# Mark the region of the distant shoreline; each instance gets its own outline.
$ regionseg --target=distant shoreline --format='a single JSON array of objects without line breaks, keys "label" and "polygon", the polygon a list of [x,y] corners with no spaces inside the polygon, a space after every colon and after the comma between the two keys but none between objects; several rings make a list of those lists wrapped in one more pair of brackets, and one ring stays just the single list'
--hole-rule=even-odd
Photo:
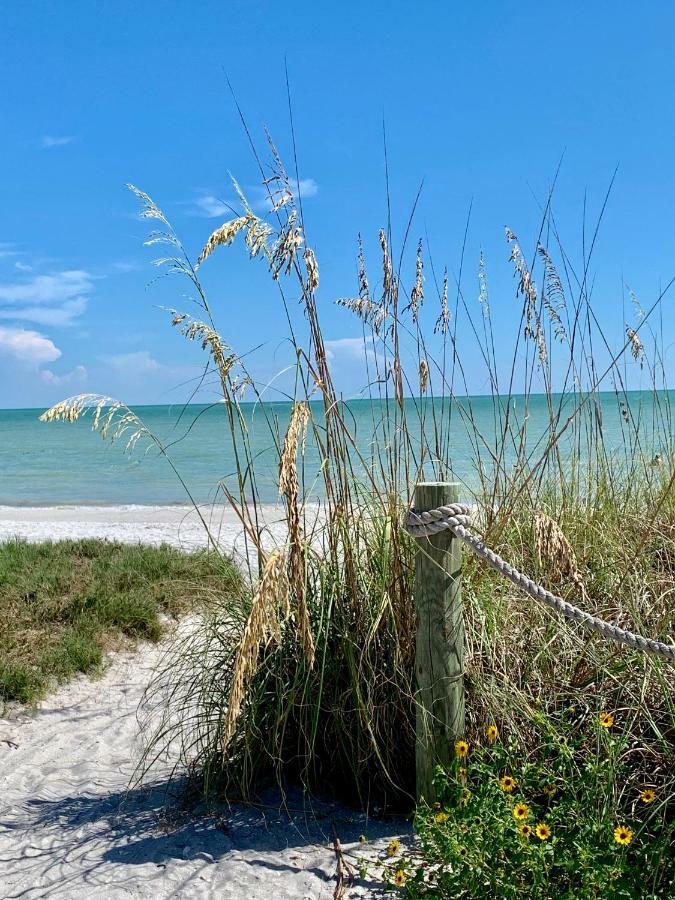
[{"label": "distant shoreline", "polygon": [[[163,543],[188,551],[206,548],[210,543],[203,524],[194,508],[186,505],[99,505],[14,506],[0,505],[0,541],[19,539],[37,543],[46,541],[98,539],[129,543],[141,543],[156,546]],[[234,511],[229,507],[221,505],[199,507],[213,538],[224,551],[247,555],[242,525]],[[260,508],[266,524],[274,540],[283,540],[285,535],[284,512],[279,505],[270,504]]]}]

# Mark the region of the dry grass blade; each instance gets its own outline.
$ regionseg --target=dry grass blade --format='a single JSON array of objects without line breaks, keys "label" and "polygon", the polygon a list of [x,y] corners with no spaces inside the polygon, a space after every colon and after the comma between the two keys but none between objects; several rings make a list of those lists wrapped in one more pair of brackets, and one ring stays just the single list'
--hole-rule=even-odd
[{"label": "dry grass blade", "polygon": [[286,607],[289,587],[286,572],[286,557],[281,551],[274,550],[268,558],[260,580],[234,661],[232,684],[228,700],[222,739],[222,751],[226,752],[227,746],[235,731],[245,697],[247,687],[257,670],[260,646],[264,642],[279,638],[280,630],[279,610]]}]

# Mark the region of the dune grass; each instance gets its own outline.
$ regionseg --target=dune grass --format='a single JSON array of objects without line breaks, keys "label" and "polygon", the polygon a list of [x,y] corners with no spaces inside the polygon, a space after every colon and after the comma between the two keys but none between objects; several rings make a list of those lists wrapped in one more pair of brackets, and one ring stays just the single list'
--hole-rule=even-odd
[{"label": "dune grass", "polygon": [[[421,241],[409,251],[410,218],[396,247],[389,220],[368,254],[358,241],[355,289],[332,299],[354,316],[361,335],[373,426],[367,451],[355,440],[352,415],[336,391],[318,303],[319,267],[290,177],[270,140],[270,161],[261,168],[272,212],[259,217],[235,182],[242,213],[211,234],[194,264],[160,207],[138,189],[142,216],[158,224],[148,243],[170,247],[158,265],[188,280],[195,305],[187,312],[170,310],[171,324],[207,353],[204,382],[222,394],[225,430],[237,460],[236,487],[224,482],[218,488],[237,513],[259,563],[251,572],[251,597],[236,609],[226,599],[174,650],[149,691],[148,764],[170,745],[183,747],[181,761],[207,796],[251,796],[270,779],[299,781],[309,792],[334,792],[342,799],[376,809],[414,807],[416,617],[413,579],[416,545],[400,526],[418,480],[453,480],[453,434],[459,427],[469,433],[474,480],[461,487],[486,542],[517,566],[575,604],[622,626],[664,640],[673,634],[674,510],[675,468],[671,400],[665,377],[662,293],[645,309],[632,294],[624,333],[614,347],[593,305],[590,272],[595,241],[574,262],[561,241],[549,196],[530,253],[507,228],[505,253],[515,284],[511,334],[494,328],[483,254],[471,292],[459,274],[454,290]],[[465,554],[467,738],[473,746],[493,723],[514,755],[536,765],[543,734],[555,737],[560,719],[572,705],[591,722],[608,709],[628,758],[622,782],[590,778],[591,807],[618,826],[629,821],[639,789],[658,787],[661,847],[675,840],[675,670],[662,661],[603,641],[523,596],[474,558]],[[200,269],[237,240],[267,267],[289,323],[288,341],[295,361],[291,423],[282,430],[243,353],[239,355],[218,332]],[[258,402],[278,455],[280,493],[286,508],[288,537],[270,550],[262,523],[256,461],[240,402],[244,390]],[[86,395],[65,400],[45,413],[44,419],[71,421],[90,414],[94,430],[131,448],[146,439],[168,453],[135,412],[108,397]],[[488,387],[492,425],[474,414],[464,363],[479,360]],[[620,446],[608,446],[605,420],[608,402],[619,423]],[[599,756],[590,742],[573,750],[583,771]],[[578,871],[585,851],[572,841],[568,872]],[[543,398],[546,413],[538,433],[529,407]],[[657,896],[671,874],[659,868],[650,881]],[[550,887],[553,897],[570,888],[562,873]],[[635,841],[629,866],[648,866]],[[634,400],[627,388],[636,375],[645,392]],[[313,469],[304,451],[311,441],[321,465]],[[308,500],[322,503],[318,523],[308,513]],[[509,855],[507,845],[489,851]]]},{"label": "dune grass", "polygon": [[63,682],[76,673],[96,671],[106,650],[127,646],[137,639],[156,641],[164,634],[167,617],[175,618],[201,606],[216,593],[234,588],[238,579],[232,564],[217,555],[205,553],[187,555],[167,546],[153,547],[88,540],[33,544],[18,540],[0,544],[0,701],[32,703],[40,699],[51,686]]}]

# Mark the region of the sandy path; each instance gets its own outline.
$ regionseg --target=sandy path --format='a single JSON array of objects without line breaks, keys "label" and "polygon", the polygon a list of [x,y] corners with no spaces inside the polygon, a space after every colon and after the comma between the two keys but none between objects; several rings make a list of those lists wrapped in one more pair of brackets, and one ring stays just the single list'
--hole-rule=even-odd
[{"label": "sandy path", "polygon": [[[22,713],[0,721],[0,811],[0,897],[65,900],[92,898],[276,898],[331,898],[334,890],[335,859],[330,847],[333,823],[346,849],[362,855],[357,836],[367,832],[372,850],[384,847],[390,836],[405,829],[403,824],[368,822],[354,811],[326,804],[292,814],[277,811],[278,797],[269,797],[270,809],[224,808],[221,816],[165,816],[167,784],[161,781],[153,787],[125,793],[138,755],[136,708],[162,649],[145,647],[137,654],[117,654],[100,681],[81,677],[46,700],[37,713]],[[379,896],[375,889],[359,883],[346,892],[348,897]],[[302,797],[288,797],[288,806],[302,810]]]},{"label": "sandy path", "polygon": [[[126,793],[139,752],[136,709],[164,648],[144,645],[136,654],[124,653],[114,656],[102,678],[95,681],[81,677],[48,698],[37,712],[22,711],[0,720],[0,898],[49,898],[55,900],[138,898],[244,898],[248,900],[332,898],[334,887],[335,858],[330,846],[334,825],[346,850],[364,855],[357,838],[364,832],[371,840],[370,853],[383,848],[392,835],[406,831],[405,823],[371,823],[348,809],[325,804],[293,813],[278,812],[279,797],[270,796],[268,809],[227,808],[219,816],[167,815],[167,773],[156,771],[156,786]],[[185,527],[184,510],[142,508],[75,508],[0,511],[0,540],[16,535],[32,540],[69,537],[100,537],[153,543],[165,540],[179,546],[191,545],[185,534],[177,535],[176,524]],[[347,891],[346,897],[380,896],[377,889],[360,883]],[[241,530],[227,520],[225,546],[232,546]],[[286,798],[291,809],[303,810],[301,796]],[[195,524],[191,523],[192,547],[203,541]]]}]

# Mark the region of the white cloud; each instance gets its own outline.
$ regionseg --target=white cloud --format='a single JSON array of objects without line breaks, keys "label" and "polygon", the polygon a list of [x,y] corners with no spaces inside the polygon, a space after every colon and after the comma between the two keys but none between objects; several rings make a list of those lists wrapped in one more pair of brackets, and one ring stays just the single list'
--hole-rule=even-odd
[{"label": "white cloud", "polygon": [[[204,193],[191,203],[191,214],[207,218],[230,218],[237,215],[236,211],[240,205],[238,199],[234,199],[229,203],[210,193]],[[303,201],[316,196],[319,190],[317,182],[310,177],[299,181],[290,178],[290,185],[296,199],[300,197]],[[259,210],[270,210],[273,205],[268,192],[264,187],[258,185],[243,193],[248,194],[253,208]]]},{"label": "white cloud", "polygon": [[168,369],[152,357],[148,350],[139,351],[101,356],[100,359],[110,367],[115,373],[125,375],[139,375],[157,373]]},{"label": "white cloud", "polygon": [[53,307],[46,306],[14,307],[0,309],[0,319],[28,322],[45,326],[64,327],[72,325],[75,319],[83,314],[87,307],[87,299],[82,297],[78,297],[72,300],[65,301],[62,305]]},{"label": "white cloud", "polygon": [[61,352],[50,339],[35,331],[21,328],[10,328],[0,327],[0,354],[10,356],[19,361],[36,367],[44,363],[50,363],[61,357]]},{"label": "white cloud", "polygon": [[0,242],[0,259],[11,258],[21,255],[21,251],[17,250],[15,244],[8,242]]},{"label": "white cloud", "polygon": [[354,338],[342,338],[331,340],[326,340],[324,344],[326,351],[327,358],[332,361],[339,357],[343,359],[349,359],[359,361],[364,361],[367,355],[371,359],[374,355],[372,347],[360,337]]},{"label": "white cloud", "polygon": [[196,200],[194,204],[195,208],[194,213],[209,218],[221,217],[227,215],[232,215],[232,209],[226,204],[212,195],[204,195]]},{"label": "white cloud", "polygon": [[0,302],[11,303],[22,302],[46,304],[75,298],[90,293],[93,289],[93,276],[88,272],[81,270],[68,270],[45,275],[38,275],[26,280],[19,282],[0,284]]},{"label": "white cloud", "polygon": [[54,385],[58,386],[75,384],[80,385],[86,383],[88,375],[86,368],[82,365],[78,365],[72,370],[61,375],[56,374],[49,369],[45,369],[40,372],[40,376],[43,382],[50,385]]},{"label": "white cloud", "polygon": [[302,179],[298,182],[292,180],[292,184],[296,186],[297,192],[301,197],[303,199],[308,199],[317,195],[318,191],[318,185],[315,180],[311,178]]},{"label": "white cloud", "polygon": [[22,272],[29,272],[33,271],[33,267],[27,264],[17,260],[14,264],[16,269]]},{"label": "white cloud", "polygon": [[64,146],[71,143],[75,139],[74,136],[63,136],[43,135],[40,140],[40,145],[43,149],[47,149]]}]

